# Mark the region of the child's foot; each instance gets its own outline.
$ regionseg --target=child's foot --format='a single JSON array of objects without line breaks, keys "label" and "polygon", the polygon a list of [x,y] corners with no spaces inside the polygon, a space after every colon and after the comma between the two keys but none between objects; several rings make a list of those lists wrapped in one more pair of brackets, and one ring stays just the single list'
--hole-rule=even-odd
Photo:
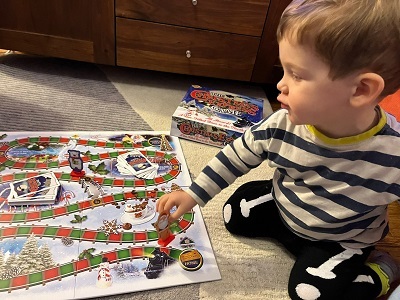
[{"label": "child's foot", "polygon": [[378,265],[387,276],[389,280],[389,284],[399,279],[400,279],[400,266],[389,253],[378,250],[373,250],[368,260],[369,263],[374,263]]}]

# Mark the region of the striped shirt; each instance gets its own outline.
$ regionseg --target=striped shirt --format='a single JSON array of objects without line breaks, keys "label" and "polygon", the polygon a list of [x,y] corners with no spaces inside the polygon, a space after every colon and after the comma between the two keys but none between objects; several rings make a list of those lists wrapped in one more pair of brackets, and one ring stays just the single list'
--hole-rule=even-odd
[{"label": "striped shirt", "polygon": [[273,179],[273,196],[280,212],[283,221],[294,233],[304,238],[312,240],[339,241],[342,245],[352,248],[362,248],[374,244],[383,238],[388,232],[388,224],[387,205],[400,199],[400,125],[393,116],[386,113],[378,107],[380,114],[380,122],[368,131],[356,136],[334,139],[325,136],[312,126],[306,125],[294,125],[289,121],[286,110],[279,110],[266,119],[247,130],[243,136],[221,150],[204,169],[192,184],[188,192],[202,207],[223,189],[235,181],[235,179],[267,160],[269,166],[275,168]]}]

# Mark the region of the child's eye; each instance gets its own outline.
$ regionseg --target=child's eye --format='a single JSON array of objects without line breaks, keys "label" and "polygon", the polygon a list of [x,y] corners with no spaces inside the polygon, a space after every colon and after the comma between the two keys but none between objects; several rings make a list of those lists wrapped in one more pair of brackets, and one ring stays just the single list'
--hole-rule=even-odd
[{"label": "child's eye", "polygon": [[294,73],[292,73],[292,78],[297,81],[302,79],[301,78],[301,77]]}]

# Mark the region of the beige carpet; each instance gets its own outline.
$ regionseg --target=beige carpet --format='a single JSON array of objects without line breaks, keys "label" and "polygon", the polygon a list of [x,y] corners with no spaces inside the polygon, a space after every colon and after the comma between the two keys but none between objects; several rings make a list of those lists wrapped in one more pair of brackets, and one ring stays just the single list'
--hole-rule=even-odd
[{"label": "beige carpet", "polygon": [[[233,236],[225,230],[222,217],[222,206],[224,202],[241,183],[251,180],[271,178],[273,170],[264,164],[241,178],[221,193],[202,210],[216,256],[222,277],[221,281],[200,284],[198,295],[193,294],[191,299],[213,300],[220,299],[289,299],[286,291],[287,281],[293,261],[292,257],[280,246],[272,241],[249,239]],[[205,78],[194,77],[120,68],[103,67],[102,69],[132,107],[154,130],[169,130],[172,115],[190,85],[195,84],[266,99],[264,91],[259,87],[249,84]],[[211,158],[217,154],[218,148],[189,141],[181,140],[181,142],[188,165],[195,177]],[[267,100],[264,113],[268,114],[272,111]],[[133,295],[122,299],[136,299]],[[176,299],[182,299],[182,295],[178,294]]]}]

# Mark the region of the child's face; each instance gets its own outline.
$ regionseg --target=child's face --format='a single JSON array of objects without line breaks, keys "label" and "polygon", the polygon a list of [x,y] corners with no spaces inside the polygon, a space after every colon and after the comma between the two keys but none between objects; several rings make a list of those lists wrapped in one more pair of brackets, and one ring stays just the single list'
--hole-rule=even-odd
[{"label": "child's face", "polygon": [[350,111],[349,99],[354,92],[354,84],[356,75],[351,75],[333,81],[329,76],[330,67],[309,47],[288,41],[287,39],[283,39],[279,44],[280,59],[284,70],[284,75],[277,87],[281,93],[277,98],[281,103],[281,107],[288,110],[290,121],[297,125],[304,124],[313,125],[322,132],[329,134],[330,130],[339,131]]}]

